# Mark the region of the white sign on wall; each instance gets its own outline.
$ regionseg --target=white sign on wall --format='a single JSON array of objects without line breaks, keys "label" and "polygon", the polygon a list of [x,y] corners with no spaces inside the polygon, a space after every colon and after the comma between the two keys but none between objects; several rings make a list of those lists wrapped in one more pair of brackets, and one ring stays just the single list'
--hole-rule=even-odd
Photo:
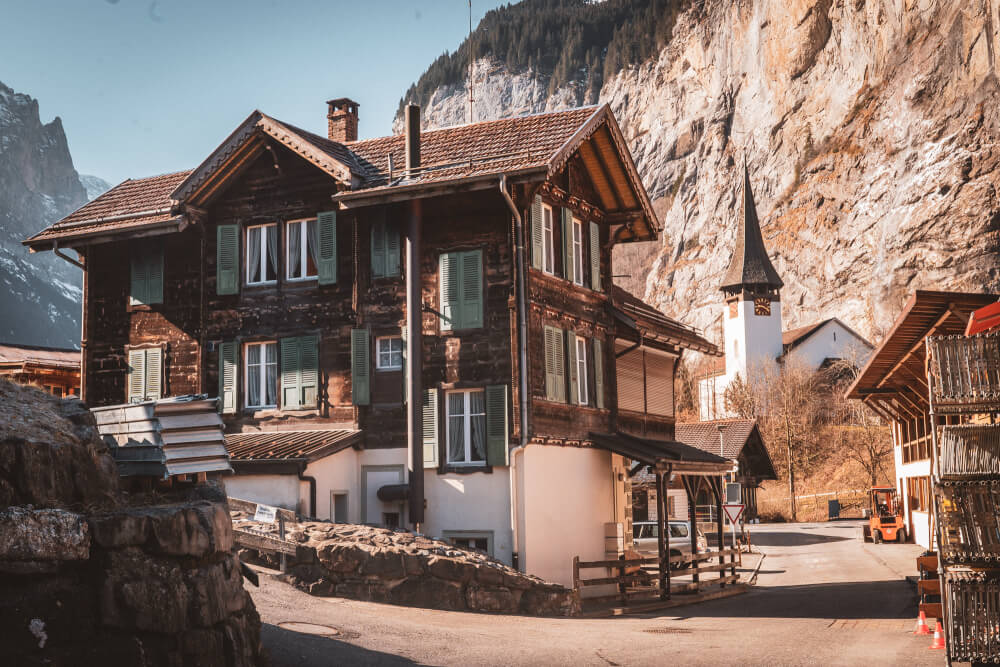
[{"label": "white sign on wall", "polygon": [[658,511],[657,492],[653,489],[649,489],[647,492],[647,514],[648,520],[653,521],[658,520]]},{"label": "white sign on wall", "polygon": [[254,521],[266,523],[274,523],[276,518],[277,508],[261,504],[258,504],[254,518]]}]

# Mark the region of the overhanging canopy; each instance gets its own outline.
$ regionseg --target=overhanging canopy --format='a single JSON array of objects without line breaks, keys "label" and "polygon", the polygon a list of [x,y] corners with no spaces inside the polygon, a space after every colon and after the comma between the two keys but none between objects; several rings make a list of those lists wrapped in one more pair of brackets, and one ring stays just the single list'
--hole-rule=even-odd
[{"label": "overhanging canopy", "polygon": [[732,470],[732,464],[729,460],[676,441],[653,440],[619,432],[615,433],[602,433],[590,432],[590,438],[595,446],[620,455],[640,463],[662,470],[669,469],[676,474],[703,475],[721,475]]}]

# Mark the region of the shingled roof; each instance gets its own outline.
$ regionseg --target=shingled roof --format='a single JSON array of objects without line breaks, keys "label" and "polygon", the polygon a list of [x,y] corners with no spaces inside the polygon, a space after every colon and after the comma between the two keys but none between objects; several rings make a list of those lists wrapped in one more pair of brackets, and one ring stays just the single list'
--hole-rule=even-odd
[{"label": "shingled roof", "polygon": [[611,291],[611,307],[614,315],[631,328],[643,330],[644,334],[684,348],[696,350],[709,355],[721,357],[722,353],[715,344],[704,338],[699,331],[671,318],[619,286],[614,284]]},{"label": "shingled roof", "polygon": [[724,291],[734,291],[746,286],[760,286],[775,289],[782,287],[783,283],[769,259],[763,240],[750,181],[748,168],[745,163],[744,172],[743,187],[734,252],[720,289]]},{"label": "shingled roof", "polygon": [[170,193],[192,172],[182,171],[139,179],[127,179],[23,243],[39,250],[51,248],[54,241],[84,238],[114,231],[147,229],[160,227],[171,228],[180,226],[182,222],[178,214],[174,213]]},{"label": "shingled roof", "polygon": [[341,429],[335,430],[284,431],[274,432],[254,432],[226,434],[225,439],[226,448],[233,461],[289,460],[314,461],[336,453],[360,443],[362,435],[361,431]]}]

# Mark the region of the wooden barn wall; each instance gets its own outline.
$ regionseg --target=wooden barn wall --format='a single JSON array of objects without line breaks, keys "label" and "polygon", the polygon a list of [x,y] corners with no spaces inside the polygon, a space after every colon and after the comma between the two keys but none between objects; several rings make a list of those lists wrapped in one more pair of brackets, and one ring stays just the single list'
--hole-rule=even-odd
[{"label": "wooden barn wall", "polygon": [[[127,350],[131,346],[165,343],[163,363],[164,376],[163,395],[199,393],[199,262],[201,241],[198,230],[190,228],[182,233],[94,246],[88,252],[89,274],[87,333],[87,401],[92,407],[126,402]],[[163,246],[164,291],[162,305],[130,305],[130,258],[136,246],[147,242]]]}]

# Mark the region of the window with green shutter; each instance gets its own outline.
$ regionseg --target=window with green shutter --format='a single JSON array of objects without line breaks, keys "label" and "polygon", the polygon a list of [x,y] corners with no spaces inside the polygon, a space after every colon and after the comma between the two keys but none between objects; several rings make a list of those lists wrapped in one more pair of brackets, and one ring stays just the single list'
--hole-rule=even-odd
[{"label": "window with green shutter", "polygon": [[337,280],[337,227],[336,210],[317,213],[318,237],[318,282],[322,285],[335,284]]},{"label": "window with green shutter", "polygon": [[574,236],[572,212],[566,208],[561,208],[563,261],[563,277],[571,282],[575,282],[575,269],[577,265],[575,260],[573,240]]},{"label": "window with green shutter", "polygon": [[600,339],[594,338],[593,343],[594,369],[594,386],[595,404],[598,409],[605,409],[604,392],[604,368],[603,343]]},{"label": "window with green shutter", "polygon": [[218,370],[219,380],[219,410],[223,413],[235,413],[237,409],[237,385],[239,364],[238,353],[238,344],[234,341],[226,341],[219,344],[219,366]]},{"label": "window with green shutter", "polygon": [[592,222],[589,226],[591,287],[594,291],[601,291],[601,259],[600,252],[601,248],[600,237],[600,229],[598,225]]},{"label": "window with green shutter", "polygon": [[532,267],[539,270],[543,269],[544,263],[543,258],[544,254],[543,237],[543,211],[542,200],[540,196],[536,195],[533,200],[530,210],[530,228],[532,248],[531,261]]},{"label": "window with green shutter", "polygon": [[356,405],[370,405],[370,376],[371,372],[370,339],[369,331],[365,329],[353,329],[351,336],[351,365],[352,387],[352,403]]},{"label": "window with green shutter", "polygon": [[162,378],[163,374],[162,359],[162,348],[150,348],[129,350],[129,365],[127,386],[129,402],[137,402],[149,400],[156,400],[162,397]]},{"label": "window with green shutter", "polygon": [[437,389],[425,389],[423,393],[422,416],[422,435],[424,468],[430,468],[437,467],[439,460],[439,444],[438,436],[439,428],[438,395]]},{"label": "window with green shutter", "polygon": [[314,335],[297,337],[285,338],[280,339],[281,391],[282,409],[316,408],[319,383],[318,336]]},{"label": "window with green shutter", "polygon": [[146,243],[134,248],[131,260],[130,300],[132,304],[159,304],[163,302],[163,253],[162,246]]},{"label": "window with green shutter", "polygon": [[483,327],[483,315],[482,250],[442,253],[439,259],[441,330],[453,330]]},{"label": "window with green shutter", "polygon": [[397,229],[391,222],[387,221],[384,216],[372,224],[371,231],[371,266],[372,278],[397,277],[400,273],[400,237]]},{"label": "window with green shutter", "polygon": [[239,245],[240,229],[239,225],[218,225],[217,230],[216,291],[218,295],[237,294],[239,285]]},{"label": "window with green shutter", "polygon": [[508,446],[509,442],[508,427],[508,417],[507,386],[503,385],[487,386],[485,391],[486,411],[487,455],[487,464],[493,466],[503,466],[508,465]]},{"label": "window with green shutter", "polygon": [[568,330],[564,330],[565,346],[568,355],[569,377],[569,387],[568,402],[574,404],[580,403],[580,380],[578,370],[578,351],[575,332]]},{"label": "window with green shutter", "polygon": [[545,326],[544,331],[545,387],[547,400],[566,403],[566,386],[564,348],[564,334],[562,330],[554,327]]}]

